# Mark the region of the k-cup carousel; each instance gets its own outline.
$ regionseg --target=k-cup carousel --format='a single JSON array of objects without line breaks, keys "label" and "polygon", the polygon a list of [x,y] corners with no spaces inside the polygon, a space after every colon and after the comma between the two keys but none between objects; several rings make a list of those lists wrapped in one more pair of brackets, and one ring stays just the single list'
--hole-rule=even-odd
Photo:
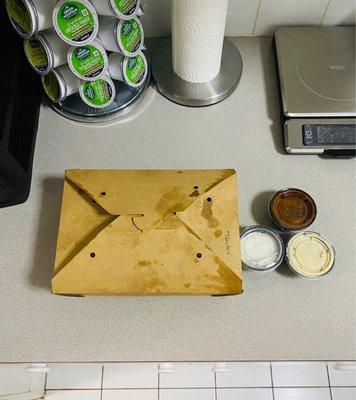
[{"label": "k-cup carousel", "polygon": [[17,32],[24,40],[24,49],[27,60],[33,68],[41,77],[42,85],[53,109],[67,118],[82,122],[99,122],[115,119],[127,114],[135,107],[143,97],[149,85],[150,79],[150,69],[144,54],[144,32],[141,20],[143,14],[139,0],[133,0],[124,2],[116,0],[100,0],[96,1],[80,0],[73,1],[61,0],[6,0],[6,8],[10,21]]}]

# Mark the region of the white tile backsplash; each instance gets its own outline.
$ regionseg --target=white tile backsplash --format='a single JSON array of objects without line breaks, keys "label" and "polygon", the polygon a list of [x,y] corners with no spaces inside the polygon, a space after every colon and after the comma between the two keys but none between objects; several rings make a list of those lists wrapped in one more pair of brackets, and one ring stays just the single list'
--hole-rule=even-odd
[{"label": "white tile backsplash", "polygon": [[5,395],[11,393],[20,393],[29,391],[30,383],[30,375],[25,372],[25,370],[28,364],[2,364],[0,367],[0,396]]},{"label": "white tile backsplash", "polygon": [[235,389],[229,388],[231,389],[217,389],[217,400],[273,400],[273,396],[272,389],[263,388],[245,388]]},{"label": "white tile backsplash", "polygon": [[102,364],[49,364],[50,371],[47,377],[47,389],[101,389],[102,368]]},{"label": "white tile backsplash", "polygon": [[133,389],[131,390],[103,390],[102,400],[158,400],[158,389]]},{"label": "white tile backsplash", "polygon": [[160,400],[215,400],[215,389],[160,389],[160,393],[159,396]]},{"label": "white tile backsplash", "polygon": [[214,363],[203,363],[196,362],[192,363],[173,363],[174,372],[167,374],[168,373],[160,374],[160,388],[192,388],[196,387],[201,388],[214,387],[215,385],[214,374],[212,370]]},{"label": "white tile backsplash", "polygon": [[225,364],[228,371],[219,373],[216,374],[216,381],[217,387],[268,387],[272,386],[271,384],[270,363],[239,362],[233,362],[231,363],[227,363]]},{"label": "white tile backsplash", "polygon": [[[328,362],[328,366],[330,381],[331,386],[356,386],[356,362]],[[355,399],[356,400],[356,396]]]},{"label": "white tile backsplash", "polygon": [[259,0],[230,0],[228,6],[228,12],[227,17],[225,34],[228,36],[249,36],[253,34],[253,29],[256,18],[258,8]]},{"label": "white tile backsplash", "polygon": [[284,362],[278,363],[272,363],[272,369],[274,386],[280,387],[287,386],[291,387],[308,386],[312,387],[323,386],[328,386],[328,380],[327,376],[326,363],[322,362]]},{"label": "white tile backsplash", "polygon": [[[146,362],[128,363],[64,363],[48,364],[50,371],[47,376],[46,399],[55,400],[199,400],[356,400],[356,361],[338,362],[186,362],[150,363]],[[25,372],[28,364],[0,364],[0,397],[11,394],[29,392],[31,376]],[[39,374],[40,390],[44,385],[45,374]],[[271,370],[273,379],[272,389]]]},{"label": "white tile backsplash", "polygon": [[328,2],[328,0],[261,0],[261,4],[256,24],[255,33],[257,35],[268,35],[273,34],[277,26],[296,25],[319,25]]},{"label": "white tile backsplash", "polygon": [[356,0],[331,0],[326,11],[325,15],[323,19],[322,25],[355,25],[356,7]]},{"label": "white tile backsplash", "polygon": [[274,390],[275,396],[275,400],[331,400],[330,392],[329,388],[279,388]]},{"label": "white tile backsplash", "polygon": [[60,390],[56,391],[47,391],[45,396],[44,399],[49,400],[101,400],[101,391],[99,390]]},{"label": "white tile backsplash", "polygon": [[355,400],[356,398],[356,387],[351,387],[353,388],[332,388],[332,399],[335,400]]},{"label": "white tile backsplash", "polygon": [[171,0],[142,0],[141,4],[144,11],[144,15],[142,19],[145,35],[147,37],[162,37],[169,36],[171,31]]},{"label": "white tile backsplash", "polygon": [[103,388],[158,388],[158,363],[116,363],[114,364],[104,364]]},{"label": "white tile backsplash", "polygon": [[[336,25],[355,24],[356,0],[320,0],[230,0],[229,3],[225,34],[229,36],[272,35],[275,29],[279,25],[321,25]],[[171,0],[141,0],[145,14],[142,19],[146,37],[160,37],[169,36],[171,32]]]},{"label": "white tile backsplash", "polygon": [[283,389],[279,388],[280,389],[274,389],[274,399],[277,400],[331,400],[330,392],[329,388],[287,388]]}]

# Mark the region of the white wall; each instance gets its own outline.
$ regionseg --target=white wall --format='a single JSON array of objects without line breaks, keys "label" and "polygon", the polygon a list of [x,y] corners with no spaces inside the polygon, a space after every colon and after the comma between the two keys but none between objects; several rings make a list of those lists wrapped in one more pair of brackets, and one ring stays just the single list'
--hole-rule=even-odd
[{"label": "white wall", "polygon": [[[346,25],[355,24],[356,4],[356,0],[229,0],[229,6],[226,30],[226,35],[233,36],[272,35],[276,26],[281,25]],[[145,16],[143,20],[145,31],[147,37],[167,36],[170,32],[170,0],[142,0]]]}]

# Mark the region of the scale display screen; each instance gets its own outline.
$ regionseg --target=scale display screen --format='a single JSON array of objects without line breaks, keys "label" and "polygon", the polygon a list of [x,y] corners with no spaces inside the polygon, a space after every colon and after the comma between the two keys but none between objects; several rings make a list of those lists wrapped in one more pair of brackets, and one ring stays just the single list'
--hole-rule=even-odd
[{"label": "scale display screen", "polygon": [[302,126],[303,132],[303,144],[306,146],[331,145],[351,145],[351,146],[356,144],[356,124],[307,124]]}]

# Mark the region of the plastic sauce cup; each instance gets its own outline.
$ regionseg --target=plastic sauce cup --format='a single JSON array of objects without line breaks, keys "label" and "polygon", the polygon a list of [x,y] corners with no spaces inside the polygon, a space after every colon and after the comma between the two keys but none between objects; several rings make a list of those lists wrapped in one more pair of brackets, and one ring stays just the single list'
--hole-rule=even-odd
[{"label": "plastic sauce cup", "polygon": [[125,82],[128,85],[132,87],[138,87],[142,85],[145,81],[148,73],[148,65],[147,60],[145,56],[141,51],[136,56],[132,57],[127,57],[120,53],[111,53],[109,57],[109,74],[113,79]]},{"label": "plastic sauce cup", "polygon": [[98,15],[92,4],[86,0],[77,0],[73,1],[61,0],[54,7],[52,16],[54,28],[63,41],[74,46],[81,46],[89,43],[95,39],[97,35],[99,27]]},{"label": "plastic sauce cup", "polygon": [[69,67],[74,74],[81,79],[92,81],[96,80],[98,76],[102,75],[107,73],[108,67],[108,59],[106,51],[100,43],[96,40],[95,40],[89,44],[82,46],[78,47],[72,46],[69,51],[67,59]]},{"label": "plastic sauce cup", "polygon": [[114,16],[121,19],[129,19],[137,15],[141,14],[140,4],[140,0],[90,0],[95,7],[99,15]]},{"label": "plastic sauce cup", "polygon": [[122,53],[127,56],[132,57],[138,54],[144,47],[144,33],[142,25],[139,19],[135,17],[128,20],[119,20],[115,18],[102,16],[100,19],[100,27],[98,36],[105,49],[109,51]]},{"label": "plastic sauce cup", "polygon": [[335,260],[335,250],[328,240],[318,233],[309,231],[305,231],[297,234],[290,239],[287,245],[286,254],[286,261],[290,269],[298,275],[309,278],[319,278],[325,275],[333,268]]},{"label": "plastic sauce cup", "polygon": [[272,196],[269,205],[269,212],[272,220],[280,229],[294,231],[305,229],[313,223],[317,214],[317,208],[315,203],[311,196],[302,190],[293,188],[287,188],[279,191]]},{"label": "plastic sauce cup", "polygon": [[104,108],[112,104],[116,96],[116,91],[115,86],[111,78],[106,75],[104,75],[93,81],[82,81],[80,85],[79,92],[82,99],[88,106],[95,108]]},{"label": "plastic sauce cup", "polygon": [[7,13],[13,26],[19,35],[24,38],[29,38],[38,32],[50,28],[52,25],[52,11],[56,4],[57,0],[6,0],[6,7]]},{"label": "plastic sauce cup", "polygon": [[240,236],[242,265],[247,269],[259,272],[269,272],[275,270],[282,262],[284,258],[284,244],[280,235],[270,228],[259,226],[253,226],[245,229]]},{"label": "plastic sauce cup", "polygon": [[69,46],[62,41],[52,29],[47,31],[41,32],[30,38],[24,40],[24,49],[27,60],[36,72],[42,75],[47,74],[55,68],[66,63],[67,61],[67,55]]},{"label": "plastic sauce cup", "polygon": [[57,103],[62,101],[71,95],[78,92],[80,84],[80,79],[73,75],[71,71],[67,65],[63,65],[52,71],[48,74],[41,77],[42,84],[45,91],[50,100]]}]

